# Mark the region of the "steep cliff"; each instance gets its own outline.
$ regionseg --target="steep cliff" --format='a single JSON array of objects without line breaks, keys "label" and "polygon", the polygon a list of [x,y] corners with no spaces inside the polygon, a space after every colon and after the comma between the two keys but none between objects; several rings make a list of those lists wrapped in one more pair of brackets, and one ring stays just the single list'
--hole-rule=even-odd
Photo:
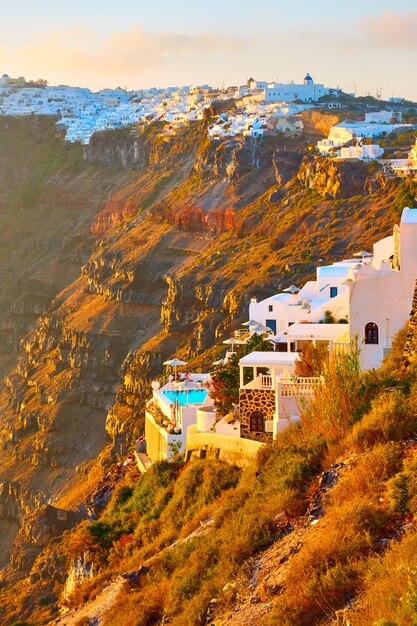
[{"label": "steep cliff", "polygon": [[356,160],[332,160],[322,157],[309,155],[304,158],[298,174],[299,180],[307,187],[315,190],[322,196],[335,199],[348,198],[360,195],[367,195],[367,185],[371,184],[370,181],[381,168],[373,162],[369,164]]},{"label": "steep cliff", "polygon": [[[236,139],[210,142],[202,125],[192,125],[177,137],[165,137],[157,124],[143,133],[119,131],[95,136],[83,159],[78,147],[66,147],[52,135],[52,122],[38,137],[38,121],[26,122],[34,135],[26,137],[22,150],[43,146],[40,156],[35,150],[22,173],[30,190],[37,176],[36,192],[16,208],[15,200],[22,193],[17,180],[10,194],[2,185],[4,220],[2,259],[4,287],[0,300],[0,328],[5,338],[5,383],[0,406],[1,483],[0,520],[6,530],[5,545],[17,537],[12,552],[15,577],[25,578],[42,568],[42,550],[23,523],[23,514],[36,517],[48,503],[60,510],[85,512],[84,501],[98,486],[108,465],[125,453],[143,426],[143,408],[152,378],[161,371],[163,361],[175,353],[204,368],[210,368],[216,344],[245,319],[250,295],[262,297],[311,275],[319,258],[331,262],[336,256],[364,248],[370,239],[388,234],[395,219],[395,183],[380,185],[368,168],[357,165],[344,167],[306,154],[306,141],[270,137],[263,141]],[[0,133],[18,133],[12,123]],[[45,559],[50,563],[50,554],[45,547]]]}]

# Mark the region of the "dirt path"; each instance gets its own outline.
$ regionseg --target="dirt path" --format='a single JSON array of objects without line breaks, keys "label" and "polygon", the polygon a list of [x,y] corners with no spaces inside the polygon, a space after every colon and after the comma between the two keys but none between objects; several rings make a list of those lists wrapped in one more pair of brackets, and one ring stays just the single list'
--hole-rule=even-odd
[{"label": "dirt path", "polygon": [[104,588],[100,594],[93,600],[89,602],[80,609],[74,609],[53,623],[57,626],[75,626],[80,620],[84,619],[89,626],[99,626],[109,613],[120,593],[123,592],[123,579],[117,578]]}]

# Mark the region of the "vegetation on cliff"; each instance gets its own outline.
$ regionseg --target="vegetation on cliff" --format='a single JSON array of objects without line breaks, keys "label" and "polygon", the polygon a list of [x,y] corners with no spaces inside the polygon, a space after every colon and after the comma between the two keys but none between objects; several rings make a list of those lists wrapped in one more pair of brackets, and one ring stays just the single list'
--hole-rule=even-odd
[{"label": "vegetation on cliff", "polygon": [[[100,576],[81,585],[65,600],[70,607],[82,606],[119,573],[148,566],[141,589],[127,596],[122,593],[114,602],[105,623],[109,626],[135,624],[150,626],[163,622],[175,625],[195,626],[206,623],[239,624],[251,618],[250,608],[240,616],[241,605],[256,576],[256,560],[274,546],[285,545],[292,533],[299,533],[298,547],[274,562],[276,572],[283,570],[280,585],[264,580],[258,598],[248,604],[266,608],[257,624],[296,626],[335,622],[338,610],[355,626],[388,623],[406,626],[417,619],[414,600],[416,559],[413,549],[416,541],[415,506],[417,499],[417,448],[415,444],[417,376],[414,366],[405,369],[397,355],[401,350],[400,344],[378,372],[360,373],[357,347],[326,369],[326,382],[302,416],[300,423],[287,429],[274,443],[265,447],[255,466],[242,471],[216,461],[196,460],[188,464],[159,462],[143,477],[127,476],[118,486],[107,509],[97,521],[83,524],[66,539],[68,560],[86,553],[101,570]],[[394,564],[397,573],[393,583],[392,570]]]},{"label": "vegetation on cliff", "polygon": [[[152,557],[163,564],[150,570],[146,596],[128,599],[132,611],[144,611],[143,624],[166,611],[177,624],[200,623],[213,596],[221,598],[224,585],[247,571],[246,558],[285,533],[277,516],[283,513],[293,519],[307,511],[318,472],[351,447],[362,452],[362,441],[405,437],[413,426],[411,379],[403,379],[404,432],[396,433],[387,405],[386,436],[377,435],[369,403],[386,385],[399,385],[386,372],[369,379],[354,372],[320,403],[337,411],[329,427],[326,415],[305,414],[305,427],[293,429],[259,459],[259,466],[243,473],[219,464],[157,467],[145,478],[130,477],[115,495],[109,508],[93,526],[85,523],[70,537],[54,537],[49,545],[41,543],[52,531],[38,534],[31,515],[52,500],[59,508],[83,510],[112,462],[124,455],[141,428],[150,380],[161,371],[163,361],[175,354],[187,360],[190,368],[208,369],[224,348],[220,342],[245,319],[250,296],[265,297],[283,287],[308,279],[320,259],[329,262],[367,247],[369,240],[390,234],[401,201],[415,197],[413,182],[399,183],[360,163],[344,170],[311,157],[306,139],[257,141],[238,139],[210,142],[202,127],[194,124],[178,137],[162,138],[156,125],[143,134],[108,132],[95,138],[83,161],[78,147],[67,147],[53,134],[53,121],[6,121],[0,132],[10,147],[16,134],[16,153],[3,151],[0,194],[4,264],[0,314],[5,390],[1,400],[0,431],[2,453],[0,508],[5,551],[0,553],[2,564],[13,563],[4,573],[0,617],[6,625],[21,617],[37,622],[55,615],[70,559],[84,544],[103,568],[99,577],[80,589],[71,601],[80,602],[115,573]],[[367,544],[349,553],[348,563],[367,558],[390,524],[384,504],[376,505],[382,520]],[[202,532],[166,551],[176,535],[183,540],[209,519]],[[310,600],[296,599],[301,616],[308,614]],[[20,161],[22,183],[8,176]],[[413,484],[406,470],[398,484]],[[356,179],[354,196],[348,193],[351,177]],[[153,501],[151,519],[143,507]],[[332,608],[342,604],[329,593]],[[196,504],[187,512],[189,493]],[[333,372],[336,388],[339,374]]]}]

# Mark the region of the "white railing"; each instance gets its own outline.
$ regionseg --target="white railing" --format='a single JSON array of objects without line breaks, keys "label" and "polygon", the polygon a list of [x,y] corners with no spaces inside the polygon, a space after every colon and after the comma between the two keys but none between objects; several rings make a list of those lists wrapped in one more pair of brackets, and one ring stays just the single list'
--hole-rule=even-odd
[{"label": "white railing", "polygon": [[281,388],[281,396],[285,397],[292,396],[301,396],[312,395],[315,391],[317,389],[317,385],[322,384],[323,380],[321,377],[303,377],[295,380],[291,380],[278,383]]},{"label": "white railing", "polygon": [[333,342],[332,345],[332,352],[333,356],[336,356],[348,353],[351,345],[350,342]]},{"label": "white railing", "polygon": [[272,376],[268,375],[261,375],[261,386],[262,388],[271,389],[272,387]]},{"label": "white railing", "polygon": [[260,375],[245,385],[244,384],[244,388],[251,389],[274,389],[272,382],[272,376],[268,375]]}]

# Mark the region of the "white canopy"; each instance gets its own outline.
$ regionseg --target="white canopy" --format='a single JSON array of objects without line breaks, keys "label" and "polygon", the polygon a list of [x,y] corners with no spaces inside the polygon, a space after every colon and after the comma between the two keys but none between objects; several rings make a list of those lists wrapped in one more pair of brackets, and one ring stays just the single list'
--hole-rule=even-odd
[{"label": "white canopy", "polygon": [[187,363],[181,360],[174,358],[175,359],[168,360],[163,363],[164,365],[173,366],[173,367],[180,366],[188,364]]},{"label": "white canopy", "polygon": [[278,342],[285,338],[289,341],[302,340],[312,340],[335,341],[348,332],[349,328],[348,324],[337,324],[301,323],[296,323],[274,337],[272,340]]},{"label": "white canopy", "polygon": [[272,367],[282,365],[292,365],[299,356],[297,352],[270,352],[254,351],[243,357],[239,361],[239,365],[246,367],[258,366],[259,367]]}]

